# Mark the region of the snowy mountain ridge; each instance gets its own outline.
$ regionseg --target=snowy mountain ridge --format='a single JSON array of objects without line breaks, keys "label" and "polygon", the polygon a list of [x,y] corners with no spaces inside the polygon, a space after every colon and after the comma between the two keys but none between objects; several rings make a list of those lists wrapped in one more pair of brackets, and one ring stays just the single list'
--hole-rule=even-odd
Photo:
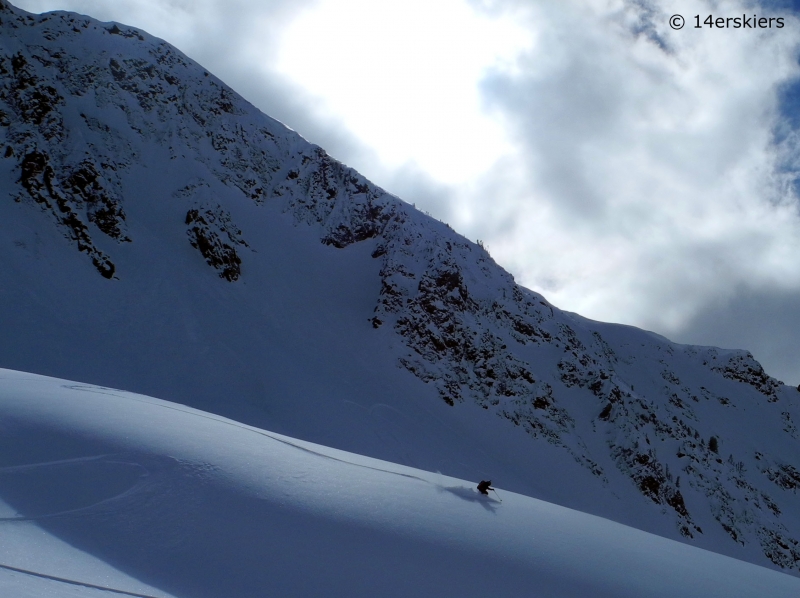
[{"label": "snowy mountain ridge", "polygon": [[0,217],[5,241],[2,277],[15,283],[0,294],[7,341],[0,349],[0,365],[148,392],[310,440],[452,475],[503,472],[506,487],[762,565],[800,572],[799,441],[800,393],[769,377],[748,352],[680,345],[631,327],[598,323],[557,309],[536,293],[520,287],[484,250],[379,188],[250,105],[211,74],[167,44],[135,29],[62,12],[31,16],[0,0]]}]

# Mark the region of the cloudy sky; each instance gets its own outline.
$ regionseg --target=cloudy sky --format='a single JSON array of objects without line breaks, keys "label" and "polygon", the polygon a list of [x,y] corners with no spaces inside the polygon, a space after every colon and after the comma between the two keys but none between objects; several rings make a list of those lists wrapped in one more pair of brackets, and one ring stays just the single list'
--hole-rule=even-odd
[{"label": "cloudy sky", "polygon": [[[63,9],[137,26],[176,45],[262,109],[388,190],[445,221],[472,240],[482,239],[497,262],[513,273],[519,283],[542,293],[557,306],[595,319],[627,323],[656,331],[678,341],[750,349],[771,374],[791,384],[800,382],[800,8],[790,1],[618,0],[114,0],[10,0],[30,12]],[[781,17],[783,28],[696,28],[696,17]],[[670,28],[671,15],[685,17],[683,29]]]}]

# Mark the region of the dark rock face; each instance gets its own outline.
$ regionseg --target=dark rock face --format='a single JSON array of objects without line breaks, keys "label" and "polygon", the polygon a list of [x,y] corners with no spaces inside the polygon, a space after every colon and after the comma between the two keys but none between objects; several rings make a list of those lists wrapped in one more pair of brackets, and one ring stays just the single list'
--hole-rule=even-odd
[{"label": "dark rock face", "polygon": [[[190,209],[186,214],[187,233],[191,245],[200,251],[208,264],[218,270],[220,277],[230,282],[237,280],[241,274],[241,261],[235,249],[235,245],[248,246],[241,237],[241,231],[232,224],[229,214],[218,205],[215,210],[207,209],[202,212],[196,209]],[[223,237],[227,238],[230,244],[223,241]]]},{"label": "dark rock face", "polygon": [[787,490],[796,491],[800,486],[800,471],[792,465],[786,464],[782,464],[765,468],[763,471],[771,481],[778,486]]},{"label": "dark rock face", "polygon": [[769,402],[775,402],[778,400],[776,392],[779,386],[778,382],[767,375],[760,364],[759,364],[748,351],[746,354],[731,356],[725,363],[712,367],[712,370],[720,373],[726,378],[747,384],[753,387],[768,398]]},{"label": "dark rock face", "polygon": [[121,241],[131,241],[121,231],[125,217],[118,201],[110,197],[98,182],[97,172],[91,162],[85,162],[67,174],[60,182],[47,154],[35,150],[21,157],[19,164],[21,175],[19,181],[30,199],[41,205],[44,210],[50,213],[67,237],[76,243],[79,250],[88,254],[99,273],[106,278],[113,278],[115,266],[109,257],[95,246],[86,221],[93,222],[102,233]]},{"label": "dark rock face", "polygon": [[[20,52],[0,63],[0,73],[10,77],[4,77],[7,82],[3,91],[3,98],[18,117],[38,128],[44,138],[48,140],[63,138],[63,121],[57,107],[63,105],[63,98],[54,87],[36,76],[27,59]],[[46,66],[53,66],[52,57],[42,58],[42,64]]]}]

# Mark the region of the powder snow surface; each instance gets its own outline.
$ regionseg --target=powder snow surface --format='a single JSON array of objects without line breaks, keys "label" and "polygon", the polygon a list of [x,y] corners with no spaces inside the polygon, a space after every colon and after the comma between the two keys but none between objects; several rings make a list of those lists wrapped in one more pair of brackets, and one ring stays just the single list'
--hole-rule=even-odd
[{"label": "powder snow surface", "polygon": [[0,369],[0,518],[0,594],[7,596],[108,596],[112,595],[204,597],[235,596],[394,596],[701,597],[795,597],[800,595],[800,579],[660,537],[610,521],[500,489],[502,501],[477,494],[474,480],[461,480],[300,441],[180,405],[137,394]]}]

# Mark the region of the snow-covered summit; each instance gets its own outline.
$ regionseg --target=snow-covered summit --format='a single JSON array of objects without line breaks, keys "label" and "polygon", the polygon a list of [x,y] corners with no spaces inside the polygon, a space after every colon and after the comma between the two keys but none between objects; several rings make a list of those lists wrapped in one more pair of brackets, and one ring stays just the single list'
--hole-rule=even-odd
[{"label": "snow-covered summit", "polygon": [[590,321],[555,308],[541,296],[521,287],[480,247],[379,188],[249,104],[210,73],[166,43],[130,27],[63,12],[29,15],[0,0],[0,261],[1,366],[145,392],[307,440],[461,478],[492,477],[500,486],[763,565],[800,571],[799,445],[800,393],[769,377],[748,352],[680,345],[639,329]]}]

